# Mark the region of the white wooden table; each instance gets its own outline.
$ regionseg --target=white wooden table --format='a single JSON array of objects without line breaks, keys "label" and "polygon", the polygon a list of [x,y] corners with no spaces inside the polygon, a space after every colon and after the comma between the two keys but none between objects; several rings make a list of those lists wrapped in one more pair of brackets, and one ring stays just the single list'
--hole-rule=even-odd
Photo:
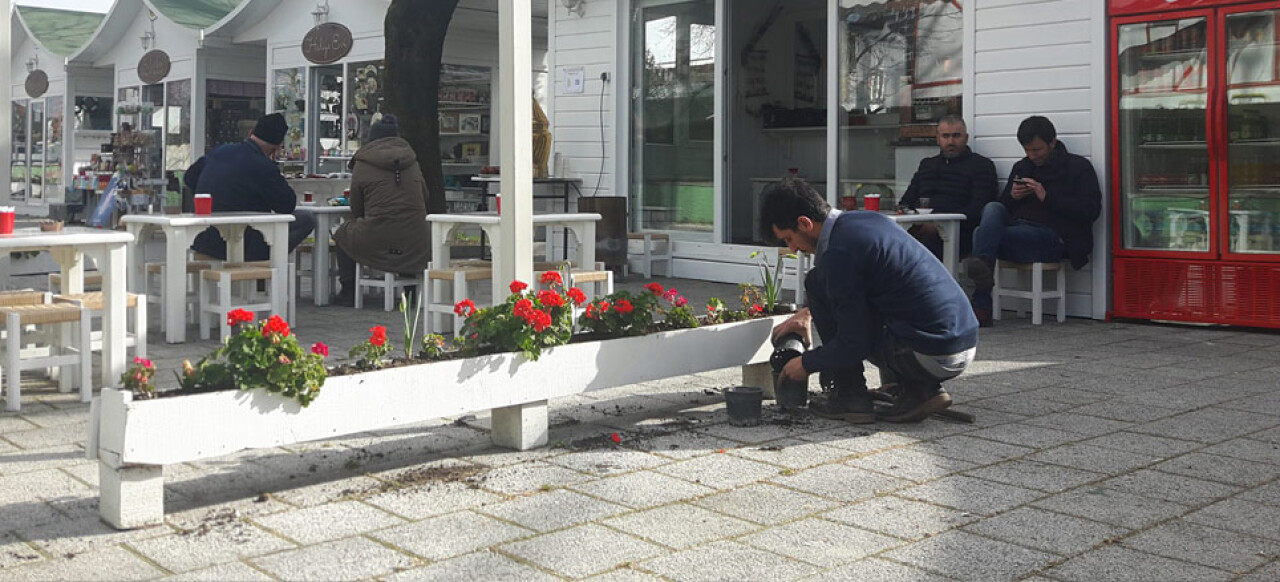
[{"label": "white wooden table", "polygon": [[[130,248],[130,287],[137,293],[146,294],[145,253],[146,236],[152,229],[160,229],[166,237],[165,266],[165,287],[168,291],[164,298],[166,319],[164,323],[167,343],[185,343],[185,304],[187,288],[187,251],[194,237],[211,225],[215,227],[226,242],[228,262],[243,262],[245,249],[245,229],[252,227],[262,232],[270,250],[270,264],[282,277],[288,274],[288,223],[294,220],[293,215],[255,212],[235,212],[198,215],[188,213],[164,215],[130,214],[121,219],[135,239]],[[272,297],[274,311],[282,315],[287,313],[289,297]]]},{"label": "white wooden table", "polygon": [[[451,259],[448,242],[453,231],[460,226],[478,226],[485,232],[495,249],[499,248],[501,237],[501,222],[497,213],[489,212],[451,214],[432,214],[427,216],[427,220],[432,223],[432,261],[438,265],[448,265]],[[575,256],[581,268],[593,269],[595,262],[596,222],[603,218],[597,213],[550,213],[552,214],[533,214],[532,221],[535,226],[561,227],[574,232],[576,237]],[[501,265],[505,258],[495,251],[493,255],[493,269],[495,273],[501,272]],[[495,290],[504,289],[508,282],[500,282],[494,279]],[[495,299],[505,296],[495,291]]]},{"label": "white wooden table", "polygon": [[882,213],[907,229],[911,224],[924,223],[938,223],[943,230],[942,237],[944,245],[943,250],[943,264],[954,277],[957,273],[958,255],[958,242],[961,222],[968,218],[962,213],[898,214]]},{"label": "white wooden table", "polygon": [[126,369],[126,263],[128,259],[127,246],[136,239],[132,233],[76,227],[68,227],[59,232],[42,232],[38,228],[16,229],[12,235],[0,235],[0,253],[7,257],[10,252],[48,250],[60,266],[64,293],[83,293],[84,255],[88,256],[97,262],[99,272],[103,274],[104,307],[103,314],[103,340],[101,374],[101,385],[105,387],[119,387],[119,379]]},{"label": "white wooden table", "polygon": [[331,293],[329,271],[330,258],[329,241],[333,227],[340,223],[342,219],[350,215],[352,209],[348,206],[337,206],[320,205],[316,206],[298,206],[299,210],[313,213],[315,220],[315,244],[312,253],[312,290],[314,305],[323,306],[329,304]]}]

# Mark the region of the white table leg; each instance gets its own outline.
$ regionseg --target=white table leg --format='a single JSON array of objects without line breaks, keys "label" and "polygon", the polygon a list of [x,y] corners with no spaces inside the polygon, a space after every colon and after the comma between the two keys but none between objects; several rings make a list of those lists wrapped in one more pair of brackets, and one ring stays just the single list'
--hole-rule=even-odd
[{"label": "white table leg", "polygon": [[146,257],[144,236],[149,230],[145,225],[134,223],[126,223],[127,231],[134,236],[134,241],[128,244],[129,264],[127,268],[128,274],[128,287],[133,293],[147,294],[147,282],[145,269]]},{"label": "white table leg", "polygon": [[83,256],[80,251],[69,247],[55,247],[50,250],[51,257],[59,264],[62,278],[61,292],[65,294],[78,294],[84,292],[83,276],[84,272],[84,263]]},{"label": "white table leg", "polygon": [[[270,224],[264,237],[270,246],[270,265],[275,271],[277,277],[287,278],[289,273],[288,264],[289,253],[288,242],[288,222]],[[273,312],[282,317],[286,317],[291,299],[288,292],[272,293]],[[276,285],[274,288],[282,291],[288,289],[288,285]],[[298,322],[288,322],[293,326]]]},{"label": "white table leg", "polygon": [[[120,385],[119,379],[126,369],[126,314],[127,308],[125,278],[127,255],[126,246],[122,243],[112,245],[106,248],[100,261],[100,269],[103,274],[104,307],[103,312],[103,338],[101,376],[102,387],[115,387]],[[170,317],[176,313],[179,320],[183,321],[183,302],[185,294],[184,290],[182,293],[169,293],[179,298],[179,308],[169,312]],[[185,277],[185,263],[182,269],[173,269]],[[145,297],[140,297],[139,302],[145,302]],[[175,288],[186,290],[184,285]]]},{"label": "white table leg", "polygon": [[[165,285],[166,295],[161,299],[164,303],[164,328],[167,343],[185,343],[186,320],[185,318],[187,287],[186,261],[188,245],[188,231],[183,228],[165,228],[166,243],[165,266]],[[145,288],[145,276],[141,281]],[[137,262],[135,269],[142,264]]]},{"label": "white table leg", "polygon": [[944,235],[943,261],[946,268],[954,277],[957,273],[958,253],[958,243],[960,223],[957,221],[947,221],[942,223],[944,230]]},{"label": "white table leg", "polygon": [[[235,225],[221,225],[216,227],[220,235],[226,243],[226,258],[227,262],[242,263],[245,261],[245,232],[248,227],[242,223]],[[268,244],[271,240],[267,240]]]},{"label": "white table leg", "polygon": [[595,237],[596,225],[594,221],[584,221],[580,226],[577,251],[579,260],[580,268],[587,270],[595,270],[595,265],[596,235]]},{"label": "white table leg", "polygon": [[312,255],[313,264],[312,269],[312,285],[313,301],[316,306],[323,306],[329,304],[330,296],[332,292],[329,283],[329,234],[331,226],[331,214],[325,213],[314,213],[316,224],[315,235],[315,243]]},{"label": "white table leg", "polygon": [[504,273],[503,264],[510,258],[504,258],[499,251],[501,242],[501,230],[498,225],[483,225],[482,229],[488,237],[491,247],[495,250],[491,253],[492,263],[491,297],[494,304],[502,303],[510,293],[509,286],[511,281],[503,281],[500,273]]}]

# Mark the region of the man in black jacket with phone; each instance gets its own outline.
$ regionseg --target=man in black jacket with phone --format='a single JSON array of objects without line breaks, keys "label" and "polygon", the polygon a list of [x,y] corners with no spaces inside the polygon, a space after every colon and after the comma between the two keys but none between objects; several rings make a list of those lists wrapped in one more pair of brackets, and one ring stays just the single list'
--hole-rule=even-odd
[{"label": "man in black jacket with phone", "polygon": [[1069,153],[1065,145],[1056,139],[1056,130],[1051,121],[1042,116],[1031,116],[1020,124],[1017,137],[1027,155],[1013,166],[1009,180],[998,199],[984,207],[981,222],[975,231],[972,256],[965,262],[968,274],[976,284],[972,300],[974,312],[982,326],[991,326],[993,275],[997,259],[1026,263],[1039,262],[1057,262],[1065,258],[1078,270],[1088,263],[1093,244],[1092,225],[1101,211],[1101,194],[1097,175],[1091,163],[1084,157]]},{"label": "man in black jacket with phone", "polygon": [[[995,166],[988,158],[973,152],[968,146],[969,135],[963,118],[955,115],[947,115],[938,122],[936,139],[940,149],[939,154],[922,160],[899,204],[900,208],[929,208],[938,213],[963,213],[967,217],[960,225],[959,255],[963,258],[971,253],[973,233],[979,222],[983,208],[995,198],[998,187]],[[918,223],[908,230],[916,239],[921,241],[937,258],[942,259],[943,243],[938,227],[933,223]]]}]

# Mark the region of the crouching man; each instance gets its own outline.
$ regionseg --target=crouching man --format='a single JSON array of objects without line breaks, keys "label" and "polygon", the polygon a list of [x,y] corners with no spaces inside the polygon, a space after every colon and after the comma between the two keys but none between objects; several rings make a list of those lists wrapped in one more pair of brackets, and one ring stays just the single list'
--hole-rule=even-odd
[{"label": "crouching man", "polygon": [[[820,382],[830,396],[824,406],[813,405],[815,415],[858,423],[871,423],[877,418],[891,422],[917,422],[950,406],[952,400],[940,384],[961,374],[975,357],[979,327],[965,294],[945,267],[924,247],[890,219],[876,212],[833,210],[804,180],[788,178],[766,191],[761,210],[761,232],[795,250],[815,255],[815,266],[804,279],[810,304],[774,330],[774,337],[797,332],[808,342],[811,327],[816,327],[823,344],[790,361],[781,372],[784,379],[805,382],[809,374],[820,372]],[[883,386],[896,385],[894,406],[876,413],[866,387],[864,359],[879,367]]]}]

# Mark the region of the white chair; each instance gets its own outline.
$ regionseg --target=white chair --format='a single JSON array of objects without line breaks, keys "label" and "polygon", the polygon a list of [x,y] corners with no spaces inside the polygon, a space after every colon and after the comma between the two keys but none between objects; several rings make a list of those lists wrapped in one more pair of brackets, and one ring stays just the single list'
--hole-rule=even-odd
[{"label": "white chair", "polygon": [[[147,303],[159,304],[160,314],[160,320],[162,326],[167,319],[165,304],[163,298],[167,296],[166,281],[166,264],[162,262],[150,262],[145,265],[147,298]],[[186,265],[187,280],[186,285],[186,304],[188,311],[187,321],[193,320],[199,306],[198,288],[199,284],[199,273],[213,267],[214,263],[203,261],[188,261]]]},{"label": "white chair", "polygon": [[672,277],[672,245],[669,234],[644,232],[646,233],[628,233],[628,249],[627,266],[629,270],[633,262],[638,266],[637,271],[643,274],[644,278],[652,278],[654,262],[665,262],[665,276]]},{"label": "white chair", "polygon": [[[480,308],[492,303],[483,298],[477,289],[471,289],[472,283],[485,282],[487,286],[493,277],[491,268],[480,266],[460,266],[443,269],[434,269],[430,266],[424,271],[421,291],[424,295],[423,306],[425,321],[425,334],[431,334],[444,329],[443,325],[436,325],[436,317],[445,316],[453,318],[452,330],[455,337],[460,333],[464,318],[453,312],[457,302],[470,298]],[[445,294],[445,286],[451,283],[451,293]]]},{"label": "white chair", "polygon": [[[240,308],[252,312],[274,312],[272,298],[287,293],[287,277],[271,268],[251,266],[236,266],[225,264],[221,267],[201,272],[199,322],[201,339],[209,339],[211,334],[210,316],[217,317],[223,341],[230,336],[231,330],[226,321],[228,312]],[[259,281],[267,282],[271,291],[266,296],[259,296],[256,288]]]},{"label": "white chair", "polygon": [[[1057,322],[1065,322],[1066,280],[1066,262],[1034,263],[1022,263],[1000,260],[994,270],[994,287],[992,291],[993,307],[992,311],[993,319],[999,320],[1001,315],[1001,297],[1028,299],[1031,303],[1032,323],[1039,326],[1042,322],[1043,304],[1046,299],[1057,299]],[[1004,287],[1002,273],[1006,268],[1018,271],[1012,284],[1018,284],[1024,273],[1030,272],[1030,290],[1023,290],[1011,287]],[[1054,290],[1045,291],[1044,286],[1044,271],[1056,271],[1056,286]]]},{"label": "white chair", "polygon": [[[19,412],[21,403],[21,370],[59,367],[59,391],[69,393],[73,379],[78,381],[82,401],[87,402],[92,398],[90,340],[91,323],[89,311],[76,305],[43,303],[23,305],[9,305],[0,307],[0,316],[5,319],[4,369],[8,385],[6,410]],[[23,358],[22,347],[24,340],[48,345],[48,355],[31,355]],[[24,328],[32,325],[72,327],[74,331],[63,329],[56,333],[51,330],[39,334],[29,333],[24,339]],[[74,337],[73,347],[59,341],[59,337]]]},{"label": "white chair", "polygon": [[[85,291],[95,291],[100,290],[103,280],[102,273],[95,271],[83,273],[83,285]],[[48,276],[48,289],[50,293],[56,294],[62,291],[62,277],[60,273],[50,273]]]},{"label": "white chair", "polygon": [[421,282],[420,278],[403,276],[393,273],[379,271],[365,267],[357,263],[355,273],[356,289],[354,299],[354,305],[356,309],[363,309],[363,293],[365,288],[378,288],[383,290],[384,310],[389,312],[396,309],[399,296],[406,287],[417,286]]},{"label": "white chair", "polygon": [[[316,287],[312,267],[314,262],[311,257],[315,250],[315,243],[309,241],[299,244],[294,250],[295,275],[293,279],[295,289],[301,289],[303,278],[310,280],[313,299]],[[336,291],[339,285],[336,245],[330,240],[328,268],[329,288]]]},{"label": "white chair", "polygon": [[[126,310],[133,310],[133,318],[126,336],[126,347],[133,347],[135,356],[141,358],[147,358],[147,301],[137,294],[126,293]],[[64,303],[77,305],[89,311],[92,318],[102,318],[105,295],[101,292],[59,295],[53,296],[53,303]],[[91,350],[101,351],[103,341],[101,337],[97,339],[91,339]]]}]

